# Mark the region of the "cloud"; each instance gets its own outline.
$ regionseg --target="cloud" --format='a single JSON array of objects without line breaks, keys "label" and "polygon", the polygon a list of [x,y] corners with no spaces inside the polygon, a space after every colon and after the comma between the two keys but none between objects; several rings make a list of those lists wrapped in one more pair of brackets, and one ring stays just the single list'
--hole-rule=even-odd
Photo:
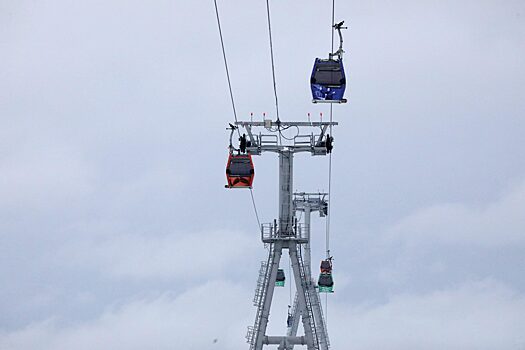
[{"label": "cloud", "polygon": [[33,142],[29,145],[19,144],[17,149],[0,159],[0,196],[1,200],[0,205],[5,208],[16,209],[44,208],[50,207],[81,198],[93,192],[94,186],[94,172],[91,166],[78,155],[76,150],[62,144],[48,140],[44,142]]},{"label": "cloud", "polygon": [[223,274],[230,270],[237,271],[244,258],[252,257],[259,245],[253,238],[240,232],[220,230],[209,232],[192,232],[161,235],[133,234],[122,234],[98,236],[91,236],[81,239],[77,237],[61,247],[57,259],[57,265],[66,260],[69,266],[76,268],[95,270],[108,277],[136,280],[150,279],[171,280],[182,280],[185,285],[189,281],[206,279],[218,274]]},{"label": "cloud", "polygon": [[476,282],[467,282],[459,286],[423,294],[401,294],[393,296],[385,303],[352,305],[340,302],[335,305],[329,305],[329,329],[334,349],[387,349],[391,350],[402,349],[459,349],[463,350],[474,349],[525,349],[525,337],[522,327],[525,321],[525,296],[494,280],[486,280]]},{"label": "cloud", "polygon": [[432,244],[436,243],[447,244],[465,244],[488,247],[493,246],[498,247],[525,243],[525,216],[522,211],[525,206],[525,181],[498,200],[481,206],[476,206],[457,203],[447,203],[421,209],[401,220],[387,231],[387,237],[391,240],[401,240],[411,244]]},{"label": "cloud", "polygon": [[4,350],[63,350],[74,349],[78,350],[151,349],[197,349],[202,350],[241,349],[246,347],[242,336],[246,330],[246,325],[252,317],[249,305],[250,296],[240,286],[222,281],[211,281],[177,296],[168,293],[155,297],[135,300],[108,308],[105,312],[92,320],[72,325],[62,325],[55,319],[33,324],[17,331],[0,333],[0,348]]},{"label": "cloud", "polygon": [[[333,349],[453,349],[463,350],[476,349],[524,349],[525,343],[522,326],[525,321],[525,297],[497,281],[486,280],[475,282],[468,282],[456,287],[423,294],[398,294],[379,304],[353,304],[343,301],[329,304],[328,323]],[[247,326],[253,319],[253,308],[249,307],[250,292],[241,286],[223,281],[211,281],[177,296],[167,293],[158,296],[133,300],[108,307],[102,314],[89,321],[65,325],[54,319],[33,324],[21,329],[0,334],[0,348],[7,350],[125,349],[194,349],[205,350],[246,348],[243,337]]]},{"label": "cloud", "polygon": [[[6,282],[0,292],[0,349],[60,349],[209,348],[207,335],[218,330],[227,334],[231,344],[220,337],[216,347],[227,349],[246,348],[242,338],[247,324],[253,323],[252,293],[259,253],[264,254],[256,232],[246,236],[242,230],[256,229],[248,192],[227,193],[223,190],[227,136],[224,127],[232,117],[213,5],[179,1],[144,3],[134,1],[38,2],[23,0],[3,3],[1,40],[3,51],[0,85],[0,278]],[[514,266],[522,266],[523,186],[489,204],[491,198],[512,180],[523,175],[523,77],[523,0],[469,2],[338,2],[336,16],[350,24],[345,36],[349,104],[335,107],[338,152],[334,153],[333,249],[336,255],[337,296],[348,299],[335,313],[330,305],[330,329],[334,348],[420,348],[427,338],[431,348],[474,344],[475,309],[479,309],[484,331],[504,347],[512,347],[498,331],[497,316],[504,314],[501,324],[512,327],[508,309],[523,311],[521,297],[497,283],[461,285],[467,280],[490,276],[523,291],[523,274]],[[309,76],[313,59],[329,51],[331,8],[320,2],[272,2],[272,24],[280,111],[284,120],[305,119],[329,107],[309,105]],[[275,118],[265,5],[232,1],[219,4],[237,111],[240,119],[265,112]],[[257,205],[263,222],[274,219],[277,190],[275,157],[257,158]],[[298,157],[295,182],[298,191],[327,188],[324,166]],[[374,229],[398,222],[387,234],[387,244],[377,239]],[[144,299],[144,294],[168,290],[187,293],[178,296],[168,293]],[[462,323],[452,318],[455,309],[469,313]],[[240,285],[219,282],[195,286],[214,279],[233,279]],[[367,238],[357,237],[354,227],[367,227]],[[391,294],[396,294],[383,304],[366,304]],[[468,331],[462,337],[454,333],[453,325]],[[357,291],[363,298],[352,302]],[[290,31],[290,15],[296,19]]]}]

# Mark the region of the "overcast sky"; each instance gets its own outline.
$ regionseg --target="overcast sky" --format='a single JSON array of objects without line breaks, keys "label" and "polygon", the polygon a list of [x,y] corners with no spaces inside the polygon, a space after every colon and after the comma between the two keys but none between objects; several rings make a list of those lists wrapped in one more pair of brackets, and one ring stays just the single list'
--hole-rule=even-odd
[{"label": "overcast sky", "polygon": [[[256,313],[252,301],[260,261],[266,258],[248,192],[224,190],[228,138],[227,123],[233,120],[212,0],[201,1],[0,0],[0,350],[247,349],[244,336]],[[328,297],[328,328],[333,349],[525,349],[525,1],[473,1],[363,1],[337,0],[336,20],[346,20],[350,28],[344,32],[348,104],[334,106],[334,118],[341,123],[334,131],[331,236],[336,292]],[[312,105],[308,82],[314,58],[327,56],[330,47],[331,1],[272,0],[271,5],[277,85],[281,120],[305,120],[329,113],[327,105]],[[263,112],[275,120],[265,1],[218,0],[237,110],[240,119],[262,119]],[[277,158],[270,153],[255,158],[254,194],[262,222],[271,222],[277,215]],[[295,191],[327,190],[327,158],[298,155],[295,159]],[[289,289],[277,289],[267,332],[278,335],[284,332]],[[313,262],[321,260],[324,248],[324,219],[314,217]]]}]

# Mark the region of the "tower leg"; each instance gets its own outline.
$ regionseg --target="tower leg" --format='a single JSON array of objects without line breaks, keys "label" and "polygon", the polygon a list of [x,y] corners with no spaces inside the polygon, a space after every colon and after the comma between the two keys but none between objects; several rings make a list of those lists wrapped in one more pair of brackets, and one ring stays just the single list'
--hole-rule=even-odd
[{"label": "tower leg", "polygon": [[282,253],[283,245],[282,241],[275,242],[271,251],[270,264],[268,267],[267,277],[265,281],[266,289],[265,287],[266,292],[264,296],[262,305],[257,306],[259,309],[257,313],[258,321],[256,318],[256,325],[255,330],[256,332],[254,346],[255,344],[254,350],[262,350],[263,346],[263,342],[266,331],[275,285],[275,281],[277,276],[277,272]]},{"label": "tower leg", "polygon": [[289,244],[289,253],[294,273],[295,282],[297,290],[298,300],[299,306],[303,306],[302,315],[302,320],[305,332],[306,341],[308,350],[314,350],[319,349],[317,336],[315,333],[315,323],[313,317],[313,313],[310,306],[311,304],[307,284],[312,282],[306,280],[305,271],[302,261],[298,255],[298,246],[296,242],[291,241]]},{"label": "tower leg", "polygon": [[320,295],[318,291],[312,286],[312,292],[310,293],[312,300],[312,307],[319,337],[320,349],[323,350],[329,350],[329,345],[328,334],[325,321],[323,316]]}]

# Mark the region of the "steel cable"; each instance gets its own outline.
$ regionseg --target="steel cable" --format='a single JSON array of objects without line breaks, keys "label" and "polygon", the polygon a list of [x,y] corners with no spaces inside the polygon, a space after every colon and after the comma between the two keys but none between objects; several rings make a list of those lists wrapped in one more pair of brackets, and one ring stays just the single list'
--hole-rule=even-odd
[{"label": "steel cable", "polygon": [[272,32],[270,16],[270,9],[269,0],[266,0],[267,14],[268,29],[269,35],[270,55],[271,57],[271,66],[272,70],[273,86],[275,99],[275,103],[276,111],[277,121],[280,121],[277,90],[276,85],[275,67],[273,46],[272,33]]},{"label": "steel cable", "polygon": [[[214,0],[215,9],[218,27],[220,38],[221,45],[225,68],[229,90],[231,101],[234,117],[236,122],[238,121],[237,116],[234,99],[231,81],[229,71],[224,43],[219,13],[218,9],[217,0]],[[240,136],[240,132],[238,130],[239,134]]]},{"label": "steel cable", "polygon": [[[331,195],[331,189],[332,167],[332,153],[329,154],[328,175],[328,212],[326,220],[326,234],[325,238],[326,252],[326,259],[330,258],[330,229],[331,207],[332,198]],[[335,28],[333,27],[335,23],[335,0],[332,0],[331,25],[332,25],[331,38],[331,54],[334,50],[334,42]],[[328,327],[328,293],[325,296],[325,317],[326,327]],[[333,104],[330,104],[330,124],[329,128],[330,132],[330,137],[333,137],[332,126],[331,124],[333,120]]]},{"label": "steel cable", "polygon": [[[214,0],[214,4],[215,8],[217,22],[221,45],[224,63],[228,85],[231,101],[235,122],[238,122],[237,114],[235,104],[230,76],[227,60],[224,42],[223,37],[222,30],[218,8],[217,1],[218,0]],[[255,201],[252,188],[250,188],[250,193],[254,211],[258,225],[258,230],[260,230],[261,226],[259,217],[258,212]],[[240,132],[237,127],[237,132],[240,138]]]}]

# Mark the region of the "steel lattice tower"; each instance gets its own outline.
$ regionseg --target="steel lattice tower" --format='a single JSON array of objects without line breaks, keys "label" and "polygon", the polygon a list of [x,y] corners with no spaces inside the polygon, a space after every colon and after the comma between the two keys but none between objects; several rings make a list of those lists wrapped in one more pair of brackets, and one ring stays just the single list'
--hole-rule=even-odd
[{"label": "steel lattice tower", "polygon": [[[329,350],[328,335],[322,313],[319,293],[315,282],[312,278],[310,262],[310,212],[319,211],[323,217],[327,209],[326,194],[293,193],[293,158],[296,153],[307,152],[314,156],[322,156],[331,151],[330,139],[326,132],[329,127],[337,125],[337,122],[273,122],[267,119],[263,122],[235,122],[236,126],[244,128],[247,133],[249,142],[246,151],[253,155],[260,155],[264,152],[273,152],[279,155],[279,217],[272,223],[261,225],[261,240],[270,247],[267,261],[262,262],[254,300],[254,304],[257,308],[254,326],[249,328],[247,338],[251,350],[262,350],[264,345],[277,345],[280,350],[291,349],[296,345],[306,345],[308,350]],[[279,264],[284,250],[287,250],[290,257],[295,284],[297,290],[292,312],[292,320],[284,336],[268,336],[266,332]],[[276,134],[255,134],[253,128],[262,128],[280,131],[290,127],[298,127],[298,134],[290,140],[289,144],[283,145]],[[299,131],[306,128],[320,129],[319,134],[301,134]],[[300,224],[294,214],[299,211],[304,211],[305,222]],[[296,336],[300,318],[305,332],[304,336]]]}]

